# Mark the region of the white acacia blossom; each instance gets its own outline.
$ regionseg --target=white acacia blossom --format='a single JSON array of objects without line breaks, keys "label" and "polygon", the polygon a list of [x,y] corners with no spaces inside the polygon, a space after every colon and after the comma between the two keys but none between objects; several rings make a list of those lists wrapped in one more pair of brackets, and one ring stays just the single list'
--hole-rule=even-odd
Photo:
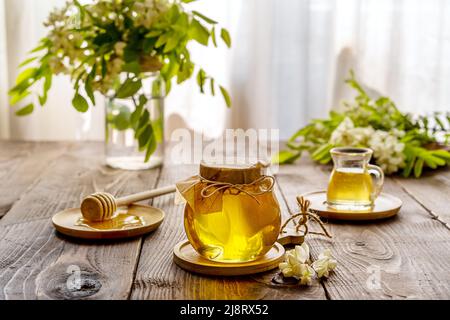
[{"label": "white acacia blossom", "polygon": [[308,244],[304,243],[300,246],[295,246],[295,248],[287,252],[285,258],[285,262],[279,264],[279,268],[285,277],[293,277],[299,280],[302,285],[307,285],[311,284],[314,274],[314,270],[308,263],[310,254]]},{"label": "white acacia blossom", "polygon": [[332,256],[330,248],[325,250],[320,254],[318,258],[312,265],[312,267],[317,274],[317,277],[320,278],[324,277],[328,277],[330,272],[331,271],[335,269],[337,265],[337,262]]},{"label": "white acacia blossom", "polygon": [[382,168],[384,172],[388,174],[393,173],[397,171],[405,165],[405,156],[403,152],[405,145],[398,140],[397,136],[385,131],[380,130],[376,130],[369,140],[369,146],[374,152],[374,157],[378,165]]},{"label": "white acacia blossom", "polygon": [[343,146],[366,147],[372,149],[374,153],[373,156],[377,164],[388,174],[396,172],[405,165],[405,156],[403,152],[405,146],[399,139],[405,135],[404,131],[394,129],[389,132],[381,130],[375,130],[371,127],[355,127],[354,124],[350,118],[346,117],[341,123],[333,132],[329,141],[332,144],[336,146]]},{"label": "white acacia blossom", "polygon": [[286,252],[285,261],[279,264],[279,267],[284,277],[292,277],[298,280],[301,285],[310,285],[314,276],[317,275],[317,278],[328,277],[330,272],[335,269],[337,265],[337,261],[333,258],[329,249],[327,249],[319,255],[318,259],[312,263],[310,259],[310,252],[308,244],[304,243],[300,246],[295,246],[295,248]]}]

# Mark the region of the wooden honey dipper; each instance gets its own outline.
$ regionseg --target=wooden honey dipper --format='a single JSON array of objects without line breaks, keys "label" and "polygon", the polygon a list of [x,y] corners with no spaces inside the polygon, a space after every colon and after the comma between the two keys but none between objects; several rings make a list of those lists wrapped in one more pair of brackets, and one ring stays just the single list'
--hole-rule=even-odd
[{"label": "wooden honey dipper", "polygon": [[113,195],[105,192],[98,192],[90,195],[83,199],[81,206],[81,211],[84,218],[89,221],[97,222],[111,219],[119,206],[124,206],[136,202],[148,199],[170,193],[175,192],[176,189],[174,185],[164,187],[134,194],[122,197],[116,199]]}]

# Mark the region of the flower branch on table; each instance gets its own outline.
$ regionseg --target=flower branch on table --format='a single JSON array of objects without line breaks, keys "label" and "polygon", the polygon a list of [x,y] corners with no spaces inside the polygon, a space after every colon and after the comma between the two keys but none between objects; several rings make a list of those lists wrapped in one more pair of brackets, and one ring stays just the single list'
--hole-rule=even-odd
[{"label": "flower branch on table", "polygon": [[437,112],[432,116],[413,116],[407,113],[402,113],[388,97],[371,98],[355,78],[352,71],[349,78],[346,82],[358,93],[353,101],[344,101],[339,109],[330,111],[328,119],[314,119],[307,125],[299,130],[289,139],[286,150],[282,150],[275,158],[274,161],[282,164],[295,162],[306,150],[310,154],[312,159],[321,164],[328,164],[331,160],[330,150],[334,147],[367,147],[373,150],[373,160],[388,174],[400,172],[406,177],[411,176],[420,177],[424,167],[436,169],[450,164],[450,148],[449,144],[450,134],[450,113],[441,113]]}]

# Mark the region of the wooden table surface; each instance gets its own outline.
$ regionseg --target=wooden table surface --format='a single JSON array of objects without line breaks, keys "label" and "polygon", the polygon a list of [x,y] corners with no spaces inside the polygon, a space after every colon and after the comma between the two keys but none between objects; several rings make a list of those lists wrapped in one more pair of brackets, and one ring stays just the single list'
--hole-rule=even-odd
[{"label": "wooden table surface", "polygon": [[[123,195],[173,183],[197,172],[197,166],[165,163],[162,168],[140,172],[120,171],[102,165],[102,144],[97,142],[79,143],[53,142],[18,142],[2,141],[0,147],[0,299],[272,299],[416,299],[421,298],[450,299],[450,171],[446,170],[426,175],[420,179],[388,178],[384,191],[400,197],[404,204],[397,217],[387,220],[369,223],[339,223],[328,221],[327,226],[334,236],[332,240],[310,235],[307,240],[315,257],[325,248],[330,248],[338,261],[336,272],[327,281],[316,281],[309,287],[280,285],[270,282],[277,271],[251,276],[230,278],[201,276],[185,272],[172,262],[172,247],[185,237],[182,222],[183,207],[173,205],[173,194],[154,199],[152,204],[166,211],[166,218],[160,228],[147,236],[124,241],[106,242],[91,242],[71,239],[56,233],[51,224],[51,216],[62,209],[78,206],[83,197],[95,191],[106,191],[116,195]],[[297,210],[295,195],[324,188],[331,168],[315,165],[305,159],[294,165],[282,166],[276,176],[278,182],[276,191],[285,217]],[[73,270],[81,270],[81,287],[78,291],[66,286]]]}]

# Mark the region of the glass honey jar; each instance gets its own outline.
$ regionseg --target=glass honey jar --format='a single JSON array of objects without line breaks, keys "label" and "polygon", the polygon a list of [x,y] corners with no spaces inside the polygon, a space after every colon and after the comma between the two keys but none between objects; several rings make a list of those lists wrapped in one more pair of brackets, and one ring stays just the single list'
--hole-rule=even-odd
[{"label": "glass honey jar", "polygon": [[192,246],[200,255],[214,261],[235,263],[252,261],[265,254],[277,240],[281,223],[281,214],[279,205],[273,191],[274,178],[264,174],[265,168],[261,164],[249,165],[227,165],[209,164],[201,162],[199,175],[176,184],[179,194],[185,202],[184,223],[186,234]]}]

